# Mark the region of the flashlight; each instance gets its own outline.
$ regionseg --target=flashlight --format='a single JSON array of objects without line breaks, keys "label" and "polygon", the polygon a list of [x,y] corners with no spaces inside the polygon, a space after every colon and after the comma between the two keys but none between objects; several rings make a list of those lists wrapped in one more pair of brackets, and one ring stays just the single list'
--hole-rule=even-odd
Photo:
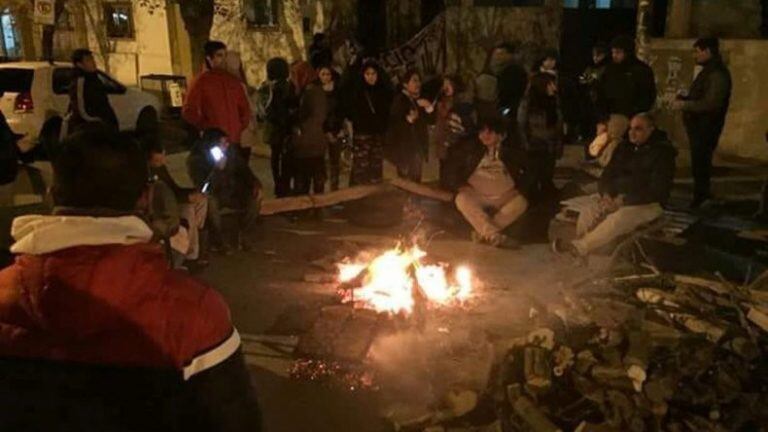
[{"label": "flashlight", "polygon": [[218,146],[215,146],[210,149],[210,154],[214,161],[214,162],[218,163],[219,162],[223,159],[225,155],[222,149]]},{"label": "flashlight", "polygon": [[203,185],[201,189],[201,193],[206,194],[207,194],[210,186],[210,181],[206,181]]},{"label": "flashlight", "polygon": [[507,107],[502,110],[502,114],[505,116],[509,114],[511,111],[511,109]]}]

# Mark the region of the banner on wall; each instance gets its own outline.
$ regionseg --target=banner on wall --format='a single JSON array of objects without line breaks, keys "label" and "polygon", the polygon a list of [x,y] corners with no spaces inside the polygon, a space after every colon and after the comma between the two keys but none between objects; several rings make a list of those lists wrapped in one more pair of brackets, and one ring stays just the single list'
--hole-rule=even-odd
[{"label": "banner on wall", "polygon": [[47,25],[55,25],[55,9],[54,0],[35,0],[34,5],[34,21],[36,24]]}]

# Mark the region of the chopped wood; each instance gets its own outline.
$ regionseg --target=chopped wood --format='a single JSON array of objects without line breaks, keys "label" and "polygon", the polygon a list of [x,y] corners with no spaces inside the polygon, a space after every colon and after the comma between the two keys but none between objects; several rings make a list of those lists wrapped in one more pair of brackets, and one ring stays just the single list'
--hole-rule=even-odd
[{"label": "chopped wood", "polygon": [[287,212],[304,210],[316,208],[328,207],[345,202],[357,200],[386,191],[389,185],[383,184],[378,185],[356,186],[322,194],[270,199],[262,201],[260,215],[270,215]]},{"label": "chopped wood", "polygon": [[725,335],[726,329],[704,320],[698,318],[690,314],[674,313],[669,313],[670,317],[676,322],[694,333],[705,335],[707,339],[714,343],[718,343],[721,338]]},{"label": "chopped wood", "polygon": [[686,275],[675,275],[674,280],[676,283],[693,285],[701,287],[706,288],[717,293],[721,295],[728,295],[731,291],[720,282],[712,280],[688,276]]},{"label": "chopped wood", "polygon": [[768,332],[768,313],[763,312],[759,308],[755,307],[751,307],[747,315],[747,319],[762,329],[763,331]]},{"label": "chopped wood", "polygon": [[548,359],[548,351],[542,348],[536,347],[526,347],[524,351],[524,376],[528,387],[535,391],[540,391],[548,388],[552,384],[551,375],[551,371]]},{"label": "chopped wood", "polygon": [[535,405],[532,400],[527,397],[523,396],[514,401],[513,406],[514,411],[525,423],[533,432],[562,432],[562,430],[549,420],[545,414],[539,409]]},{"label": "chopped wood", "polygon": [[390,179],[390,184],[405,191],[424,197],[446,202],[452,202],[454,199],[454,194],[440,189],[433,188],[423,184],[400,178],[396,178],[391,180]]}]

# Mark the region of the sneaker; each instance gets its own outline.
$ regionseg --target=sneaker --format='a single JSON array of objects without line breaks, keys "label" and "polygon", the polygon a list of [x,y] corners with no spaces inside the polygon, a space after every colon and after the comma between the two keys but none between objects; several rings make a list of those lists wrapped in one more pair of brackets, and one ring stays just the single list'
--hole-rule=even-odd
[{"label": "sneaker", "polygon": [[508,249],[516,249],[520,248],[520,243],[504,234],[499,233],[490,237],[487,241],[489,245],[497,248]]},{"label": "sneaker", "polygon": [[484,238],[483,237],[480,233],[476,231],[472,231],[471,235],[471,239],[473,243],[481,244],[485,242]]},{"label": "sneaker", "polygon": [[577,250],[573,243],[562,239],[555,239],[551,245],[552,250],[555,254],[562,255],[569,255],[575,257],[579,257],[580,255]]}]

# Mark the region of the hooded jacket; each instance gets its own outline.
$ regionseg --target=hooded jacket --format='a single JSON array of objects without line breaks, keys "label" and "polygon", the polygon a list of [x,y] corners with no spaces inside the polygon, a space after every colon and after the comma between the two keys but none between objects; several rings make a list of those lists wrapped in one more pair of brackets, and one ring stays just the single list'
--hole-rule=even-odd
[{"label": "hooded jacket", "polygon": [[675,171],[675,160],[677,152],[666,133],[657,129],[652,134],[647,143],[637,146],[625,140],[616,149],[610,162],[603,172],[599,182],[599,192],[611,196],[624,195],[624,205],[641,205],[653,203],[666,204],[671,192]]},{"label": "hooded jacket", "polygon": [[626,59],[621,63],[610,62],[607,66],[598,85],[598,107],[601,117],[605,118],[611,114],[621,114],[629,118],[639,113],[651,110],[655,102],[657,94],[653,70],[646,64],[633,55],[628,54]]},{"label": "hooded jacket", "polygon": [[163,430],[208,430],[231,431],[259,430],[259,416],[240,351],[240,337],[230,321],[229,310],[220,295],[212,289],[182,273],[169,270],[160,246],[148,243],[152,230],[137,217],[26,216],[15,219],[12,232],[16,241],[11,250],[18,255],[15,264],[0,271],[0,360],[2,370],[0,430],[158,431]]},{"label": "hooded jacket", "polygon": [[225,70],[209,70],[201,73],[191,85],[182,112],[183,119],[200,131],[210,128],[218,128],[226,132],[230,143],[240,143],[242,133],[249,124],[251,117],[250,105],[242,82]]}]

